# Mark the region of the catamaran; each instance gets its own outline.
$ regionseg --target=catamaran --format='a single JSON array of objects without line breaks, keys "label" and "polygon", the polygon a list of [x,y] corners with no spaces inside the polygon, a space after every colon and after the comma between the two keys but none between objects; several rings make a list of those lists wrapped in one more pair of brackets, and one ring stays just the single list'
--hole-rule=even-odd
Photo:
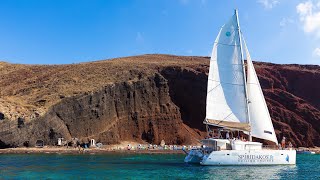
[{"label": "catamaran", "polygon": [[[261,165],[292,164],[296,164],[296,151],[293,149],[275,149],[263,147],[263,143],[251,141],[253,137],[273,142],[278,146],[278,143],[272,122],[259,81],[257,76],[239,25],[238,11],[236,9],[234,14],[231,18],[221,29],[214,43],[210,63],[208,78],[206,109],[206,117],[204,123],[210,132],[210,127],[217,127],[219,131],[238,132],[239,138],[239,131],[248,136],[248,141],[244,141],[243,139],[226,137],[226,139],[210,137],[201,141],[202,145],[200,149],[192,149],[185,158],[185,162],[192,163],[199,163],[202,165]],[[244,58],[248,62],[245,67]]]}]

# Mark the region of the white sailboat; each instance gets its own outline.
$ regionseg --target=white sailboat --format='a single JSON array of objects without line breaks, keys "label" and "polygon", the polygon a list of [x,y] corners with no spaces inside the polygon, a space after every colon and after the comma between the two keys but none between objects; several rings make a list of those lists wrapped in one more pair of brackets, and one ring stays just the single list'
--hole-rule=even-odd
[{"label": "white sailboat", "polygon": [[[287,164],[296,164],[296,151],[287,149],[283,150],[266,148],[259,142],[252,142],[252,137],[258,138],[274,142],[277,146],[278,143],[270,116],[261,88],[260,84],[239,26],[238,13],[236,9],[234,14],[231,18],[221,29],[214,43],[210,64],[208,79],[206,113],[206,118],[203,124],[220,128],[227,131],[241,131],[249,135],[249,141],[245,141],[233,138],[231,139],[209,138],[201,141],[203,145],[201,149],[194,149],[190,151],[185,159],[185,162],[199,163],[202,165],[264,165]],[[246,58],[247,62],[247,72],[245,69],[244,59]]]}]

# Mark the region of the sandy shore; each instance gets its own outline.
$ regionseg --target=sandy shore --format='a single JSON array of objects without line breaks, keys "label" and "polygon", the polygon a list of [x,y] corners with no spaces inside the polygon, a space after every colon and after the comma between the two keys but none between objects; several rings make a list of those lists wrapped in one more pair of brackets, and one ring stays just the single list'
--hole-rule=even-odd
[{"label": "sandy shore", "polygon": [[320,154],[320,147],[317,147],[313,148],[306,148],[309,149],[310,151],[314,151],[316,154]]},{"label": "sandy shore", "polygon": [[120,149],[100,148],[91,148],[81,149],[70,147],[69,148],[63,147],[52,147],[34,148],[30,148],[22,147],[20,148],[14,148],[0,149],[0,154],[49,154],[53,153],[58,154],[99,154],[120,153],[129,153],[140,154],[138,153],[145,154],[183,154],[185,153],[181,150],[162,150],[157,149],[143,150],[130,150]]},{"label": "sandy shore", "polygon": [[[181,149],[177,150],[167,149],[166,150],[162,149],[135,149],[127,150],[127,148],[122,146],[109,146],[101,148],[85,148],[87,149],[81,148],[82,149],[71,147],[66,147],[50,146],[46,146],[42,148],[29,147],[31,148],[22,147],[14,148],[0,149],[0,154],[112,154],[116,153],[141,154],[186,154]],[[320,154],[320,147],[315,147],[317,148],[306,148],[312,151],[316,152],[316,154]]]},{"label": "sandy shore", "polygon": [[[22,147],[12,148],[0,149],[0,154],[48,154],[52,153],[61,154],[99,154],[122,153],[133,153],[138,154],[136,153],[147,154],[184,154],[184,151],[181,150],[183,146],[176,146],[177,149],[174,150],[172,145],[167,147],[165,150],[158,145],[153,145],[150,149],[148,144],[140,144],[136,142],[127,141],[123,141],[119,144],[109,145],[104,145],[100,148],[96,147],[88,148],[84,148],[60,146],[44,146],[43,148],[29,147]],[[128,145],[131,145],[130,150],[128,150]]]}]

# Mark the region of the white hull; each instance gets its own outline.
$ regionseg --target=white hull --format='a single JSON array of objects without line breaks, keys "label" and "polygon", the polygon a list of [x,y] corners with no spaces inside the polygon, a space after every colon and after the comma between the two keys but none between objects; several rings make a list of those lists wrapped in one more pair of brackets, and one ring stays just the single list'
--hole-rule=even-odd
[{"label": "white hull", "polygon": [[202,151],[200,150],[191,150],[185,158],[184,162],[189,163],[194,163],[199,164],[201,161],[203,157]]},{"label": "white hull", "polygon": [[[185,158],[185,162],[188,162],[188,160],[193,160],[192,163],[196,163],[194,160],[199,159],[198,163],[202,165],[291,165],[296,164],[296,150],[229,150],[213,151],[209,154],[202,155],[202,158],[198,158],[198,153],[191,152],[193,151],[201,151],[199,150],[191,150],[187,157]],[[191,157],[196,155],[197,157]]]}]

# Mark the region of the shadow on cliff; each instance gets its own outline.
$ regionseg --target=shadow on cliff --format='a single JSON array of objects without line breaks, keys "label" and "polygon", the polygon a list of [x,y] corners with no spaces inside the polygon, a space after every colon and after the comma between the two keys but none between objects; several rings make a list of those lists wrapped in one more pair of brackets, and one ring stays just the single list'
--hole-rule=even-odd
[{"label": "shadow on cliff", "polygon": [[[49,111],[42,117],[26,124],[23,128],[13,128],[11,132],[4,137],[0,137],[6,140],[9,144],[21,145],[26,141],[33,143],[38,139],[44,140],[45,144],[56,145],[58,137],[62,137],[69,141],[72,138],[77,138],[83,142],[87,142],[92,138],[104,144],[115,144],[124,141],[146,142],[154,144],[159,144],[163,140],[168,144],[188,144],[196,142],[189,136],[194,132],[184,125],[181,119],[179,109],[170,99],[168,81],[159,73],[153,74],[155,75],[131,81],[109,84],[97,91],[62,99],[59,103],[51,107]],[[16,136],[21,133],[23,136]]]},{"label": "shadow on cliff", "polygon": [[171,98],[175,105],[177,105],[180,109],[182,121],[191,128],[196,129],[201,131],[205,131],[205,125],[202,123],[205,118],[206,101],[207,81],[207,76],[205,70],[199,69],[196,70],[191,68],[187,69],[179,67],[169,67],[164,69],[160,72],[168,81],[169,89],[169,93]]},{"label": "shadow on cliff", "polygon": [[[27,141],[33,143],[38,139],[45,140],[45,144],[55,144],[59,137],[69,138],[76,137],[85,141],[92,138],[105,144],[112,144],[124,141],[148,142],[158,144],[163,140],[168,144],[187,144],[187,142],[197,142],[201,135],[205,135],[205,127],[203,123],[205,116],[206,106],[207,76],[210,59],[202,57],[185,57],[156,55],[131,57],[125,61],[119,60],[63,66],[35,66],[26,66],[25,72],[19,68],[3,77],[0,83],[1,88],[5,89],[9,98],[12,89],[23,94],[11,94],[14,96],[29,97],[31,91],[30,78],[36,78],[34,92],[46,89],[45,94],[49,94],[58,99],[57,104],[50,105],[43,116],[19,125],[19,118],[11,119],[12,121],[0,120],[0,147],[23,145]],[[284,136],[296,146],[320,146],[320,101],[319,66],[287,65],[279,65],[268,63],[262,63],[254,62],[276,132],[279,141]],[[88,88],[71,95],[64,94],[60,95],[53,91],[52,86],[56,81],[57,76],[53,76],[47,67],[57,72],[68,72],[63,76],[59,76],[60,87],[71,89],[80,90],[84,84]],[[67,79],[71,77],[84,80],[79,83]],[[35,72],[28,77],[24,76],[31,70]],[[1,111],[0,119],[4,119],[5,113]],[[50,81],[43,81],[42,76],[48,77]],[[37,98],[33,99],[38,103]]]},{"label": "shadow on cliff", "polygon": [[13,147],[9,145],[0,140],[0,149],[9,148]]}]

